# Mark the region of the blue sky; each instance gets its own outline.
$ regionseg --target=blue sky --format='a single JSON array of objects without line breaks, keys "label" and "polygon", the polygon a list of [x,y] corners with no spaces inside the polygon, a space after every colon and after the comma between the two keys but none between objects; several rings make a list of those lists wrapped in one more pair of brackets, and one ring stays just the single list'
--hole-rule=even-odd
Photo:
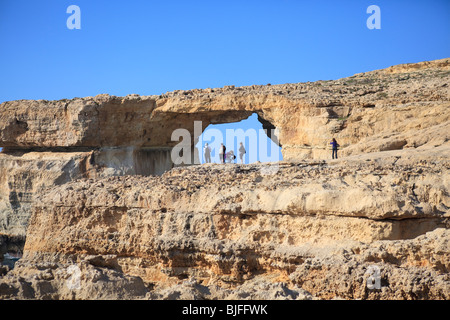
[{"label": "blue sky", "polygon": [[[144,95],[157,94],[179,89],[210,88],[232,85],[274,84],[336,79],[397,64],[445,58],[450,56],[450,0],[408,1],[397,0],[311,1],[289,0],[166,1],[42,0],[38,1],[0,0],[0,102],[21,99],[58,99],[89,96],[105,93],[121,96],[133,93]],[[377,4],[381,10],[381,30],[369,30],[365,24],[370,15],[366,13],[367,6]],[[81,8],[81,30],[69,30],[65,24],[70,15],[65,11],[70,4]]]},{"label": "blue sky", "polygon": [[269,162],[278,161],[283,159],[280,146],[267,137],[266,133],[263,129],[262,124],[258,121],[257,114],[255,113],[241,122],[209,125],[200,137],[196,145],[199,151],[200,162],[204,163],[204,147],[207,142],[211,150],[211,161],[218,164],[220,161],[219,155],[220,145],[222,142],[227,147],[226,152],[233,151],[236,157],[233,163],[240,163],[239,152],[240,142],[242,142],[246,151],[243,157],[243,162],[247,164],[257,161],[264,162]]},{"label": "blue sky", "polygon": [[[308,1],[290,0],[164,1],[42,0],[38,1],[0,0],[0,102],[19,99],[57,99],[90,96],[105,93],[122,96],[132,93],[144,95],[163,93],[167,91],[232,85],[273,84],[336,79],[397,64],[450,57],[450,0],[408,1],[363,1]],[[369,30],[366,26],[367,6],[377,4],[381,10],[381,30]],[[68,5],[77,4],[81,10],[81,30],[69,30],[66,25]]]}]

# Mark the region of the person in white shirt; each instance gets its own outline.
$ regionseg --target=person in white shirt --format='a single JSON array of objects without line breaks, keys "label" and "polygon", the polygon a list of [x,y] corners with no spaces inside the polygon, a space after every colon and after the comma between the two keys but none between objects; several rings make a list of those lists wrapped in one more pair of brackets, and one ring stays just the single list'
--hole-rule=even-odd
[{"label": "person in white shirt", "polygon": [[211,163],[211,149],[208,144],[209,143],[205,143],[204,150],[204,157],[205,163]]},{"label": "person in white shirt", "polygon": [[245,147],[244,147],[242,142],[240,142],[239,153],[239,155],[240,159],[242,165],[243,163],[244,155],[246,152]]}]

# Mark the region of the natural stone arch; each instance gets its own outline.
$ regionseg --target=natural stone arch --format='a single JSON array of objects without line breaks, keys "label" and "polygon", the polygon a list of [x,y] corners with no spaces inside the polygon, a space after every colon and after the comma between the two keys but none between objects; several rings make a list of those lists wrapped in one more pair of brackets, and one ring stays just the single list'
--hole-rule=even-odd
[{"label": "natural stone arch", "polygon": [[[204,162],[202,154],[205,143],[208,142],[212,148],[219,149],[219,143],[224,143],[227,147],[227,151],[233,150],[235,155],[238,156],[239,143],[243,142],[247,152],[246,159],[250,160],[249,151],[250,151],[252,162],[264,159],[273,159],[273,161],[279,161],[283,157],[278,155],[280,153],[281,147],[278,142],[276,127],[271,123],[263,118],[256,112],[242,120],[231,122],[211,123],[203,130],[201,135],[195,137],[194,144],[195,151],[200,161],[197,163]],[[267,153],[267,142],[270,141],[270,158]],[[217,159],[218,150],[213,153]],[[273,155],[273,151],[277,153],[277,157]],[[218,132],[219,137],[214,136]],[[218,137],[221,141],[215,141]],[[236,163],[240,163],[238,157]],[[211,146],[211,141],[214,144]],[[236,125],[241,124],[240,127]]]}]

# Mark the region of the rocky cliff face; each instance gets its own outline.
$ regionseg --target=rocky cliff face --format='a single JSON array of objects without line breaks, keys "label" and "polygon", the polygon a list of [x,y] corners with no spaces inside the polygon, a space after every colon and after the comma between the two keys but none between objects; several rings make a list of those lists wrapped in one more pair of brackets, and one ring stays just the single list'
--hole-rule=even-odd
[{"label": "rocky cliff face", "polygon": [[[131,95],[123,97],[105,95],[56,101],[37,101],[21,100],[2,103],[0,107],[0,146],[5,148],[0,155],[1,169],[0,186],[0,233],[17,235],[24,234],[30,212],[28,202],[38,185],[53,185],[53,179],[58,179],[57,184],[79,178],[133,174],[146,175],[161,174],[174,166],[169,152],[179,141],[172,141],[172,132],[180,127],[190,131],[193,145],[198,135],[210,124],[239,121],[256,112],[265,129],[277,128],[284,160],[329,159],[329,139],[336,136],[341,146],[340,156],[354,155],[363,153],[443,145],[449,138],[449,101],[450,59],[433,61],[394,66],[387,69],[368,72],[333,81],[276,85],[198,89],[186,91],[180,90],[156,96]],[[21,172],[24,163],[39,163],[39,168],[51,167],[56,176],[42,179],[43,175],[38,169],[27,169],[26,178]],[[201,121],[201,130],[194,130],[194,121]],[[22,176],[20,184],[15,182],[17,176]]]},{"label": "rocky cliff face", "polygon": [[[163,299],[167,298],[250,299],[327,299],[339,297],[353,299],[446,299],[450,298],[449,265],[449,173],[450,145],[449,60],[444,60],[397,66],[337,80],[308,83],[181,91],[146,97],[132,95],[122,98],[107,95],[62,101],[15,101],[2,103],[0,117],[0,145],[6,148],[0,155],[0,228],[5,249],[9,239],[26,239],[24,257],[0,279],[0,298],[92,299],[99,298]],[[169,156],[171,148],[178,142],[170,140],[173,129],[187,128],[195,139],[194,121],[202,121],[202,130],[209,124],[241,120],[256,112],[266,128],[278,127],[284,161],[279,163],[240,165],[213,164],[174,168]],[[328,142],[334,136],[342,146],[339,160],[329,160]]]},{"label": "rocky cliff face", "polygon": [[[276,298],[328,299],[338,297],[352,299],[448,299],[450,294],[448,233],[450,198],[448,191],[449,148],[430,159],[429,151],[390,151],[375,158],[358,156],[330,162],[273,163],[270,172],[266,165],[223,165],[213,164],[172,169],[159,177],[128,176],[76,181],[48,189],[37,198],[27,235],[24,256],[15,269],[6,274],[0,285],[4,297],[53,298],[189,298]],[[368,272],[373,267],[380,271],[380,288],[370,289]],[[79,270],[79,287],[69,290],[73,267]]]},{"label": "rocky cliff face", "polygon": [[[400,131],[405,134],[410,130],[421,130],[448,122],[450,59],[396,66],[387,69],[368,72],[337,80],[309,83],[240,87],[229,86],[222,88],[210,89],[180,90],[156,96],[131,95],[123,97],[105,95],[56,101],[33,101],[21,100],[2,103],[0,117],[1,147],[25,149],[33,148],[78,147],[138,147],[166,148],[177,144],[171,138],[172,132],[179,127],[193,131],[193,121],[203,121],[203,130],[210,124],[240,121],[253,113],[257,113],[266,126],[278,128],[285,161],[316,155],[310,150],[323,149],[331,136],[339,137],[343,145],[353,145],[368,137],[379,139],[378,134],[398,135]],[[406,136],[401,136],[406,140],[405,144],[399,143],[389,146],[371,146],[370,151],[416,147],[428,141],[407,141]],[[416,119],[428,120],[418,125]]]}]

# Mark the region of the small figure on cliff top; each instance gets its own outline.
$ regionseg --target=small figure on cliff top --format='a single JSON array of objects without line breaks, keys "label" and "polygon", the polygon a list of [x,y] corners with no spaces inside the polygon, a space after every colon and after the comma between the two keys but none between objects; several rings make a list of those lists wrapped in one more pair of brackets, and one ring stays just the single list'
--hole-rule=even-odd
[{"label": "small figure on cliff top", "polygon": [[211,163],[211,149],[208,144],[209,143],[205,143],[204,150],[204,155],[206,164],[207,163]]},{"label": "small figure on cliff top", "polygon": [[240,159],[242,165],[243,163],[244,155],[246,152],[245,147],[244,147],[242,142],[240,142],[239,153],[239,155]]},{"label": "small figure on cliff top", "polygon": [[339,146],[340,146],[337,142],[335,138],[334,137],[330,143],[332,146],[332,159],[338,159],[337,152]]}]

